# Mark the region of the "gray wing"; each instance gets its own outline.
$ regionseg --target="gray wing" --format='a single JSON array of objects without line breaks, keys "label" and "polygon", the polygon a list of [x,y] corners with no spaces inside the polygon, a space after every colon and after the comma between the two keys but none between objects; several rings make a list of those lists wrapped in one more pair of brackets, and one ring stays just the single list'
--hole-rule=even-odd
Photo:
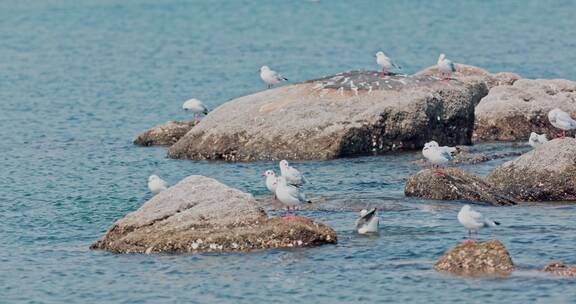
[{"label": "gray wing", "polygon": [[377,210],[377,208],[373,208],[364,216],[358,219],[356,225],[357,228],[361,227],[369,223],[375,215],[375,213]]},{"label": "gray wing", "polygon": [[452,160],[453,158],[452,153],[446,150],[442,150],[441,153],[442,157],[447,158],[445,159]]}]

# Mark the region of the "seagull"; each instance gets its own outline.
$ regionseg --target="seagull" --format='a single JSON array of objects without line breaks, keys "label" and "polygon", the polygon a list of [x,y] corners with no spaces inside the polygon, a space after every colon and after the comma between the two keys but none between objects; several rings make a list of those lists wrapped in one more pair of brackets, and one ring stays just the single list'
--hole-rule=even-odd
[{"label": "seagull", "polygon": [[183,103],[182,107],[185,111],[189,111],[193,113],[194,120],[195,122],[199,122],[199,118],[201,114],[207,115],[209,111],[207,107],[200,100],[196,99],[193,98],[188,100]]},{"label": "seagull", "polygon": [[365,209],[360,211],[360,217],[356,221],[355,226],[359,234],[378,233],[379,223],[379,218],[376,212],[378,208],[374,208],[369,211]]},{"label": "seagull", "polygon": [[384,52],[380,51],[376,53],[376,61],[378,65],[382,68],[381,76],[383,77],[388,74],[389,70],[393,69],[391,68],[401,69],[401,67],[393,62],[390,58],[385,55]]},{"label": "seagull", "polygon": [[266,177],[265,184],[268,190],[274,194],[275,194],[278,182],[278,177],[276,177],[275,172],[271,170],[266,170],[262,175]]},{"label": "seagull", "polygon": [[435,166],[434,175],[439,176],[444,176],[445,174],[440,170],[439,165],[447,162],[453,159],[452,153],[456,152],[458,148],[444,146],[440,147],[437,142],[433,141],[426,143],[422,151],[423,156],[430,162]]},{"label": "seagull", "polygon": [[565,133],[569,130],[576,129],[576,120],[572,119],[569,114],[557,108],[551,110],[548,114],[548,118],[551,124],[555,127],[562,130],[560,137],[565,139]]},{"label": "seagull", "polygon": [[440,73],[441,78],[446,81],[450,80],[451,74],[454,72],[456,72],[456,68],[453,62],[450,60],[446,58],[445,54],[440,54],[440,55],[437,62],[437,67]]},{"label": "seagull", "polygon": [[150,175],[148,179],[148,187],[151,192],[155,195],[169,188],[169,184],[158,176],[156,175]]},{"label": "seagull", "polygon": [[303,185],[308,182],[307,180],[301,172],[294,168],[289,165],[288,161],[284,160],[281,160],[279,164],[280,170],[281,172],[281,176],[285,178],[288,184],[298,187],[302,186]]},{"label": "seagull", "polygon": [[468,235],[468,239],[465,243],[473,242],[470,237],[472,237],[471,232],[473,229],[475,232],[475,241],[477,241],[478,235],[478,229],[486,227],[491,227],[495,226],[500,225],[500,223],[484,218],[482,214],[476,211],[472,210],[471,205],[464,205],[459,212],[457,216],[459,222],[467,229]]},{"label": "seagull", "polygon": [[283,81],[289,80],[285,77],[279,74],[275,71],[271,70],[268,66],[265,65],[260,68],[260,76],[263,81],[267,84],[267,88],[270,89],[274,85],[279,83]]},{"label": "seagull", "polygon": [[530,146],[535,147],[544,143],[548,142],[548,140],[546,136],[546,134],[538,134],[534,132],[531,132],[528,143]]},{"label": "seagull", "polygon": [[294,209],[296,205],[304,203],[313,203],[309,200],[308,200],[302,192],[300,192],[298,188],[292,185],[288,184],[284,176],[278,177],[278,182],[275,193],[278,200],[286,205],[287,213],[291,208]]}]

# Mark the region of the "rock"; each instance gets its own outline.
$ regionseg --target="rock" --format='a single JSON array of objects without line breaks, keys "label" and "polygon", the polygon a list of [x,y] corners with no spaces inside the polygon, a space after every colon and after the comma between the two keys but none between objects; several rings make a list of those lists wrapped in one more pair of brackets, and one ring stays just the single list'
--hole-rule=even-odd
[{"label": "rock", "polygon": [[257,204],[252,195],[228,187],[213,179],[201,176],[190,176],[172,187],[156,195],[140,208],[114,223],[103,238],[92,244],[91,249],[103,250],[115,253],[184,253],[246,251],[276,248],[302,247],[333,243],[337,241],[335,231],[327,226],[302,217],[297,217],[289,221],[282,218],[269,218]]},{"label": "rock", "polygon": [[557,201],[564,200],[571,201],[576,200],[576,139],[568,137],[564,139],[555,139],[538,146],[531,151],[514,160],[505,163],[496,168],[485,179],[504,193],[520,200],[529,201]]},{"label": "rock", "polygon": [[[522,77],[514,73],[504,72],[493,74],[481,68],[469,65],[463,64],[456,64],[457,72],[453,73],[452,79],[453,78],[474,77],[478,77],[484,80],[489,88],[491,88],[500,85],[512,85],[516,81]],[[438,70],[436,65],[434,65],[414,74],[420,76],[438,76],[439,74]]]},{"label": "rock", "polygon": [[461,153],[457,154],[451,162],[454,164],[475,164],[489,161],[499,159],[522,155],[522,152],[514,151],[509,152],[495,153],[488,154],[478,153]]},{"label": "rock", "polygon": [[203,159],[237,161],[292,159],[328,159],[360,155],[379,154],[391,151],[421,148],[431,137],[447,145],[470,144],[473,125],[473,108],[487,92],[486,84],[478,79],[463,82],[458,80],[447,83],[430,76],[413,76],[397,75],[381,78],[376,71],[353,71],[325,78],[264,91],[230,101],[219,107],[169,149],[169,157],[183,159]]},{"label": "rock", "polygon": [[560,262],[554,262],[544,266],[546,267],[542,270],[544,271],[557,276],[568,277],[576,277],[576,265],[574,265],[568,266]]},{"label": "rock", "polygon": [[441,272],[447,272],[459,275],[472,276],[497,275],[506,275],[511,273],[514,267],[513,262],[505,246],[499,240],[492,240],[482,243],[462,243],[447,251],[434,265],[434,269]]},{"label": "rock", "polygon": [[565,80],[539,80],[521,79],[511,85],[503,85],[492,88],[487,96],[482,99],[476,108],[476,124],[474,134],[474,141],[527,141],[531,132],[542,133],[547,133],[549,138],[554,134],[558,134],[560,130],[554,128],[548,121],[547,114],[552,108],[559,108],[576,116],[576,82]]},{"label": "rock", "polygon": [[413,197],[419,197],[438,200],[464,200],[486,202],[495,205],[515,205],[516,202],[478,177],[469,174],[457,168],[444,168],[445,176],[438,176],[434,175],[432,170],[422,170],[415,175],[408,178],[404,191],[406,196]]},{"label": "rock", "polygon": [[141,134],[132,142],[136,145],[147,146],[158,145],[171,146],[193,128],[196,123],[193,121],[171,121],[165,124],[160,125],[148,130]]}]

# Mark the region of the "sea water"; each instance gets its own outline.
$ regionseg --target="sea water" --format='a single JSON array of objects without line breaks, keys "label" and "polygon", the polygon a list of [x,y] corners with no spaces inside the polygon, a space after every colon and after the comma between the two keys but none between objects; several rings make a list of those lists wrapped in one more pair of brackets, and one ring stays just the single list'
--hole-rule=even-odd
[{"label": "sea water", "polygon": [[[497,228],[481,231],[480,239],[500,239],[509,250],[518,270],[506,278],[462,278],[435,272],[431,265],[447,250],[465,239],[465,231],[455,219],[462,202],[447,202],[405,198],[403,191],[405,179],[421,169],[419,151],[339,160],[292,162],[312,180],[305,192],[331,208],[301,213],[335,228],[339,244],[313,248],[225,254],[171,255],[116,255],[87,249],[113,222],[136,209],[151,197],[146,186],[147,175],[157,174],[173,184],[191,174],[202,174],[265,199],[267,192],[260,174],[267,169],[279,169],[274,162],[234,163],[167,160],[165,148],[141,148],[130,143],[143,130],[166,121],[190,119],[181,109],[182,101],[193,97],[201,99],[212,109],[232,98],[264,90],[257,71],[264,63],[296,82],[353,69],[376,69],[373,54],[382,49],[403,67],[403,72],[412,73],[434,64],[441,51],[455,61],[475,65],[494,71],[511,71],[530,78],[576,78],[576,3],[572,1],[288,1],[61,0],[27,1],[5,0],[0,3],[0,303],[334,303],[338,302],[471,303],[575,303],[576,295],[575,281],[547,276],[537,271],[553,259],[575,264],[576,206],[568,203],[524,204],[512,207],[474,207],[503,224]],[[359,210],[368,206],[381,207],[381,234],[376,237],[357,236],[352,226]],[[526,151],[525,147],[506,144],[484,144],[473,147],[480,151]],[[462,168],[482,176],[507,158]]]}]

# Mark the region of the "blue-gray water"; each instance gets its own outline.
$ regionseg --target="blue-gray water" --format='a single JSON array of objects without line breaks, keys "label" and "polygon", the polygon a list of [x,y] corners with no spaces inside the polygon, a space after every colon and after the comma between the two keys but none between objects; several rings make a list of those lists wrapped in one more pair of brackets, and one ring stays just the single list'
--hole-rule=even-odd
[{"label": "blue-gray water", "polygon": [[[259,196],[266,194],[259,172],[276,165],[269,163],[234,164],[168,160],[164,148],[138,148],[130,142],[143,129],[169,120],[189,118],[179,107],[190,96],[202,99],[213,108],[229,99],[264,89],[256,70],[265,63],[297,81],[351,69],[375,68],[373,54],[383,48],[411,73],[434,63],[441,50],[454,60],[498,71],[513,71],[527,77],[576,79],[575,1],[250,1],[64,0],[28,1],[5,0],[0,2],[0,303],[26,302],[33,303],[156,303],[369,302],[444,303],[574,303],[576,296],[575,281],[549,277],[535,271],[553,259],[575,263],[576,206],[565,204],[507,207],[477,207],[504,224],[499,228],[482,232],[481,238],[498,238],[506,244],[520,270],[505,279],[465,279],[437,273],[430,266],[445,250],[463,240],[464,232],[454,217],[461,203],[406,199],[403,195],[404,178],[421,168],[410,161],[420,158],[417,153],[317,162],[295,162],[314,181],[307,191],[339,207],[373,205],[383,207],[381,234],[376,238],[359,237],[352,232],[355,211],[317,211],[303,213],[337,229],[339,245],[307,249],[270,251],[247,254],[207,254],[191,256],[119,255],[89,251],[88,246],[105,232],[109,225],[150,198],[145,182],[148,174],[156,173],[173,183],[190,174],[203,174]],[[487,172],[501,160],[465,168],[480,175]],[[509,146],[482,146],[478,149],[516,149]]]}]

